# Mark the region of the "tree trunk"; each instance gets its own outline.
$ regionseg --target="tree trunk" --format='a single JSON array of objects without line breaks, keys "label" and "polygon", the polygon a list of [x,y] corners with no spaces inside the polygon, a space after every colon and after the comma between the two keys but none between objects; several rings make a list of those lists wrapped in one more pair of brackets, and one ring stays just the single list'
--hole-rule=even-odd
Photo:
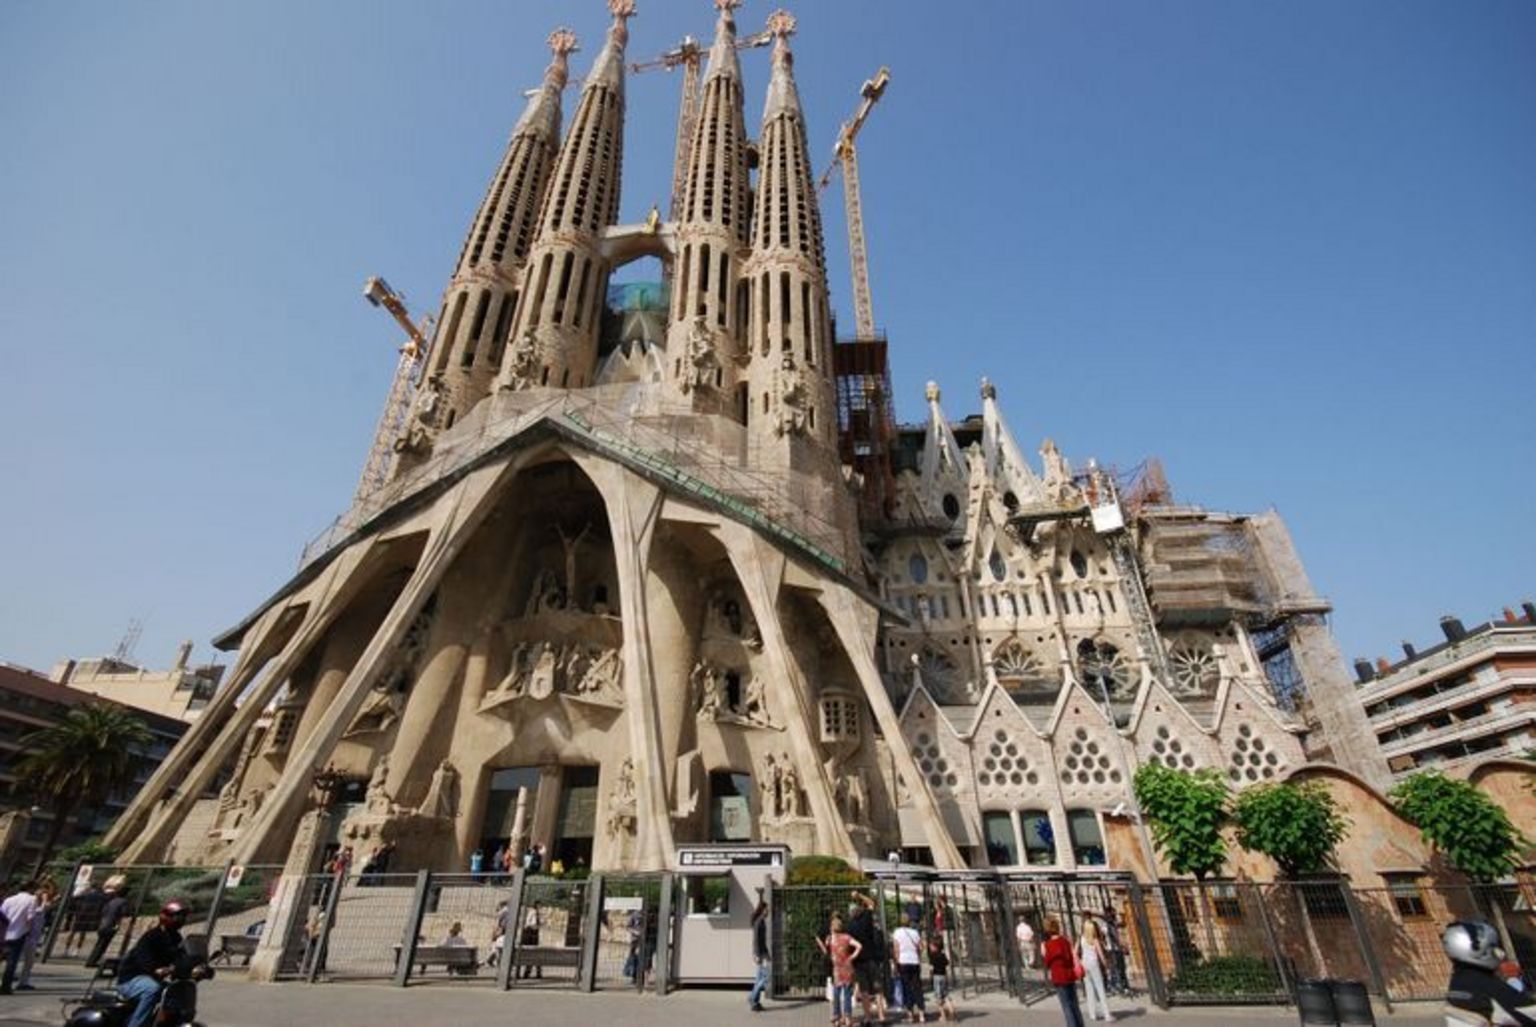
[{"label": "tree trunk", "polygon": [[1206,944],[1206,950],[1204,954],[1204,961],[1209,961],[1217,955],[1217,945],[1214,927],[1214,907],[1203,876],[1197,878],[1197,890],[1200,897],[1200,913]]},{"label": "tree trunk", "polygon": [[42,877],[57,845],[63,831],[78,804],[74,802],[67,802],[55,807],[53,811],[54,817],[32,875],[35,879]]}]

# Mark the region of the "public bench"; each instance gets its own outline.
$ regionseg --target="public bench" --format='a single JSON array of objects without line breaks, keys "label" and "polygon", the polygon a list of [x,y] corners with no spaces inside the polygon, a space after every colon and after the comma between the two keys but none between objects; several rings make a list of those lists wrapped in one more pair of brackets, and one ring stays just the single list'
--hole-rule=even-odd
[{"label": "public bench", "polygon": [[581,961],[581,951],[578,947],[534,946],[521,945],[516,948],[514,967],[520,968],[528,967],[541,969],[545,967],[578,969]]},{"label": "public bench", "polygon": [[219,950],[214,954],[214,959],[222,959],[226,964],[235,956],[243,957],[243,964],[248,966],[255,952],[260,939],[258,935],[243,934],[220,934],[219,939]]},{"label": "public bench", "polygon": [[[449,972],[467,976],[476,974],[478,967],[478,947],[467,945],[448,946],[438,945],[418,945],[415,950],[413,962],[424,975],[429,966],[441,966]],[[401,945],[397,944],[393,947],[397,967],[401,956]]]}]

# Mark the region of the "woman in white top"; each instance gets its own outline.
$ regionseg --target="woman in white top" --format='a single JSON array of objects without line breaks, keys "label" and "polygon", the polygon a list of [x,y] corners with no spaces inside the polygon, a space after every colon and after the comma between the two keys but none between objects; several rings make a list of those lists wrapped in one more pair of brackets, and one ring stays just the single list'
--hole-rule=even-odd
[{"label": "woman in white top", "polygon": [[[1078,944],[1079,957],[1084,969],[1083,982],[1087,1000],[1086,1014],[1090,1019],[1108,1021],[1113,1019],[1107,1003],[1104,980],[1104,974],[1108,964],[1100,930],[1096,922],[1090,918],[1084,922]],[[1096,1010],[1103,1014],[1097,1015]]]}]

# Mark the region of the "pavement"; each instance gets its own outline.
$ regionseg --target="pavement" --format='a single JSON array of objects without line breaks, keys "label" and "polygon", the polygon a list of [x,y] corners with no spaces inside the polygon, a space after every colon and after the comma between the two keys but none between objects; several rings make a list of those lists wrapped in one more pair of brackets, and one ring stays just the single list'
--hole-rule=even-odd
[{"label": "pavement", "polygon": [[[199,988],[199,1019],[211,1027],[415,1027],[513,1022],[522,1025],[602,1024],[608,1027],[681,1027],[736,1023],[775,1027],[827,1027],[829,1009],[825,1002],[768,1002],[765,1013],[752,1014],[745,1007],[745,989],[683,989],[665,997],[619,990],[589,994],[550,989],[499,992],[483,983],[442,981],[399,989],[384,983],[259,984],[249,982],[237,971],[224,973]],[[1112,1000],[1116,1021],[1147,1027],[1217,1027],[1230,1024],[1252,1027],[1298,1023],[1295,1010],[1275,1007],[1218,1007],[1159,1010],[1142,1001]],[[34,972],[35,991],[0,997],[0,1026],[62,1025],[62,1000],[79,996],[85,990],[86,974],[75,965],[39,965]],[[1052,1000],[1025,1007],[1001,994],[959,999],[959,1020],[968,1027],[1060,1027],[1063,1018]],[[1393,1015],[1377,1014],[1380,1027],[1443,1027],[1437,1004],[1396,1007]]]}]

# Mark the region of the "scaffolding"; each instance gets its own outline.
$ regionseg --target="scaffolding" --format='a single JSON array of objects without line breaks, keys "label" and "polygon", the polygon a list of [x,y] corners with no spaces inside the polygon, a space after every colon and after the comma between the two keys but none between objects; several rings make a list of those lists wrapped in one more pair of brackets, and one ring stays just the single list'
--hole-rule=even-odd
[{"label": "scaffolding", "polygon": [[890,452],[896,435],[891,397],[892,390],[888,357],[888,342],[882,334],[871,337],[840,341],[833,349],[833,363],[836,386],[840,460],[856,474],[862,514],[867,518],[888,519],[895,498],[895,487]]}]

